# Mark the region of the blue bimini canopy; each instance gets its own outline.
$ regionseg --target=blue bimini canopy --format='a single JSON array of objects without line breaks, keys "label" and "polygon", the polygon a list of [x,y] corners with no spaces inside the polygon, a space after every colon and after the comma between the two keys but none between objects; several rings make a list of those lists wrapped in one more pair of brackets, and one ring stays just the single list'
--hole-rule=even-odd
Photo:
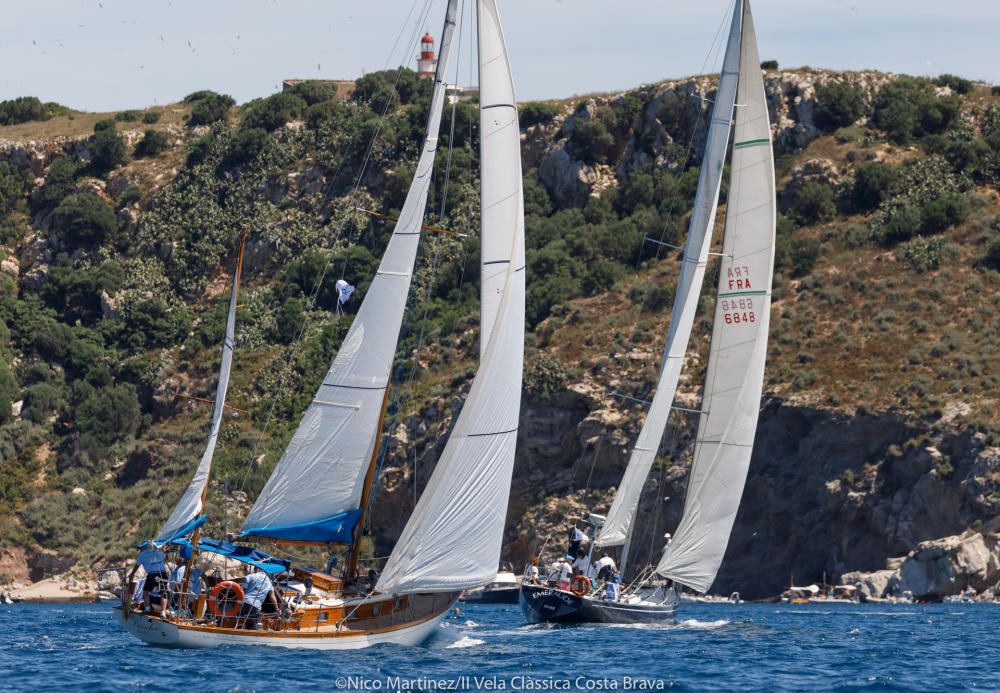
[{"label": "blue bimini canopy", "polygon": [[257,568],[269,574],[278,574],[290,569],[290,561],[274,557],[256,548],[236,545],[227,541],[204,538],[199,541],[198,549],[224,556]]},{"label": "blue bimini canopy", "polygon": [[312,522],[288,526],[256,528],[247,529],[242,532],[242,536],[249,537],[258,537],[294,541],[325,543],[354,544],[354,529],[360,518],[361,514],[361,509],[354,509]]}]

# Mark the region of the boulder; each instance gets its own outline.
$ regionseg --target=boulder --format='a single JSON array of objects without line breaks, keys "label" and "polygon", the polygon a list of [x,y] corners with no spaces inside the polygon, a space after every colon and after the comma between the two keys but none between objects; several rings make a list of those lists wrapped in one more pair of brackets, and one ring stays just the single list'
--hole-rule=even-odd
[{"label": "boulder", "polygon": [[959,593],[969,587],[979,592],[991,587],[1000,579],[1000,539],[975,532],[920,543],[910,554],[899,569],[898,578],[899,590],[910,590],[916,596],[942,597]]},{"label": "boulder", "polygon": [[891,581],[897,574],[897,570],[885,569],[872,572],[865,572],[859,571],[844,573],[841,577],[841,584],[856,586],[862,599],[867,598],[881,598],[887,595],[887,590]]},{"label": "boulder", "polygon": [[1,261],[0,262],[0,272],[8,275],[15,279],[19,276],[19,264],[16,258],[8,257]]}]

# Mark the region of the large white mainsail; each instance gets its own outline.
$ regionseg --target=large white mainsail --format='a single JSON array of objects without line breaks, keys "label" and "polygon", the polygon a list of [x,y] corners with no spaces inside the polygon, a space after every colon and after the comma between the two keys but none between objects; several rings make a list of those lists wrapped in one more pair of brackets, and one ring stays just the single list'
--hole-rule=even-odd
[{"label": "large white mainsail", "polygon": [[[520,405],[524,331],[524,229],[519,130],[512,80],[501,25],[494,0],[477,0],[479,44],[483,260],[499,274],[483,275],[484,301],[482,308],[482,360],[466,401],[433,474],[382,573],[376,589],[385,593],[457,591],[492,582],[499,559],[514,459]],[[486,302],[487,282],[497,296],[499,300]]]},{"label": "large white mainsail", "polygon": [[710,588],[724,556],[745,483],[754,441],[763,383],[769,321],[774,252],[775,208],[773,156],[766,98],[750,8],[748,2],[744,8],[739,88],[724,244],[712,338],[702,408],[682,520],[656,572],[703,593]]},{"label": "large white mainsail", "polygon": [[209,477],[213,458],[219,435],[226,399],[235,343],[235,328],[238,290],[242,266],[245,235],[241,242],[236,267],[233,277],[216,394],[207,445],[194,475],[182,496],[156,537],[155,542],[160,545],[186,535],[202,522],[202,518],[205,490]]},{"label": "large white mainsail", "polygon": [[457,0],[448,1],[423,148],[407,198],[374,279],[333,363],[286,450],[243,524],[242,535],[305,541],[352,543],[355,526],[361,514],[360,506],[366,475],[372,458],[415,261],[432,174],[445,95],[444,79],[455,23]]},{"label": "large white mainsail", "polygon": [[600,546],[617,546],[625,543],[635,517],[643,487],[656,456],[669,418],[693,325],[708,258],[736,97],[740,51],[741,3],[737,1],[710,121],[705,150],[691,219],[659,378],[654,397],[632,452],[625,474],[616,494],[598,540]]}]

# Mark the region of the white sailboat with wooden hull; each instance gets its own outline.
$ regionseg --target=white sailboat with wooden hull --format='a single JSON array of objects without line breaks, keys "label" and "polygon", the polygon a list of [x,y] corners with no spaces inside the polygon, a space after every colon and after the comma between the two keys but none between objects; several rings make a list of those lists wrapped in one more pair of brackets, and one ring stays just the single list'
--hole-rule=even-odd
[{"label": "white sailboat with wooden hull", "polygon": [[[445,75],[459,0],[448,1],[423,151],[408,196],[374,279],[340,350],[286,450],[244,522],[236,543],[199,537],[208,467],[193,480],[202,500],[175,512],[178,529],[161,532],[155,544],[191,545],[194,551],[238,561],[270,575],[281,610],[259,616],[261,627],[250,628],[238,611],[243,592],[231,581],[220,582],[185,615],[141,613],[131,605],[132,585],[124,593],[122,608],[126,630],[150,644],[179,647],[207,647],[234,643],[345,650],[381,643],[420,644],[432,633],[464,590],[480,587],[495,579],[511,481],[520,405],[524,331],[524,231],[518,118],[509,62],[495,0],[477,0],[480,90],[482,283],[480,364],[468,396],[430,480],[380,576],[358,574],[360,530],[369,506],[393,363],[427,201],[445,95]],[[292,565],[246,545],[258,541],[350,547],[347,563],[341,576]]]},{"label": "white sailboat with wooden hull", "polygon": [[698,430],[682,520],[653,573],[667,581],[650,593],[644,580],[625,588],[617,599],[602,599],[603,591],[578,582],[576,592],[545,586],[523,584],[519,602],[530,621],[656,622],[673,619],[679,599],[673,584],[681,584],[703,593],[710,588],[722,561],[745,483],[754,440],[764,377],[774,253],[775,211],[773,156],[764,87],[748,0],[737,0],[710,122],[697,191],[657,389],[607,518],[602,522],[594,544],[603,548],[620,547],[624,565],[642,491],[667,425],[689,341],[711,247],[712,235],[730,133],[734,135],[726,220],[712,337]]}]

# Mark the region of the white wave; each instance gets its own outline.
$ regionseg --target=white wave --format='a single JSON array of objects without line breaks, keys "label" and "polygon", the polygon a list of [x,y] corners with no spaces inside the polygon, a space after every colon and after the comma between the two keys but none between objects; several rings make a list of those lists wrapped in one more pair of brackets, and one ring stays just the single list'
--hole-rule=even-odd
[{"label": "white wave", "polygon": [[447,645],[445,649],[467,648],[485,644],[484,640],[473,638],[468,636],[464,636],[453,643]]},{"label": "white wave", "polygon": [[470,619],[465,622],[465,626],[470,627],[475,627],[479,625],[478,623]]},{"label": "white wave", "polygon": [[728,620],[722,619],[711,621],[700,621],[696,619],[687,619],[677,623],[678,627],[702,630],[710,630],[730,625],[732,622]]}]

